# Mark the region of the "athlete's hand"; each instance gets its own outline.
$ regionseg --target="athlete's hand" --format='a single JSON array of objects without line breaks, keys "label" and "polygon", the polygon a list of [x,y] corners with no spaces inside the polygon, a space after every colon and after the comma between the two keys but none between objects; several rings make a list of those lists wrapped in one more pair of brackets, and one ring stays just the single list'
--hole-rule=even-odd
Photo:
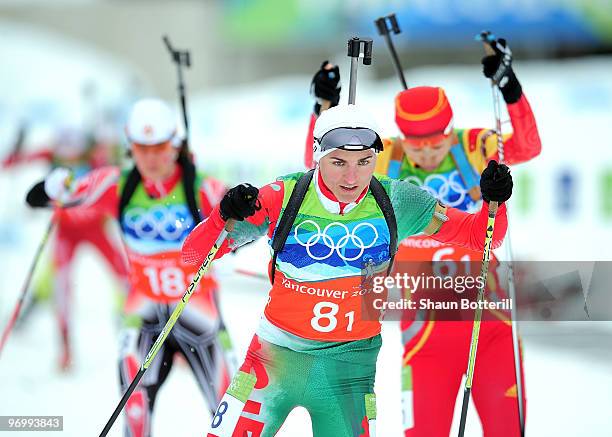
[{"label": "athlete's hand", "polygon": [[330,108],[338,105],[340,98],[340,91],[341,91],[339,67],[333,65],[326,60],[322,63],[320,68],[315,74],[311,83],[311,94],[316,98],[317,102],[314,107],[314,111],[317,116],[320,114],[321,105],[326,101],[330,102]]},{"label": "athlete's hand", "polygon": [[498,164],[496,160],[491,160],[488,164],[487,168],[482,172],[480,182],[481,191],[483,199],[487,202],[493,201],[500,202],[505,202],[511,197],[513,185],[513,181],[508,167],[504,164]]},{"label": "athlete's hand", "polygon": [[244,219],[253,215],[262,207],[257,199],[259,191],[257,188],[247,183],[243,183],[229,190],[220,202],[220,213],[223,220],[233,219],[239,221],[243,221]]},{"label": "athlete's hand", "polygon": [[491,42],[489,46],[494,50],[495,54],[488,55],[482,58],[481,62],[483,66],[483,72],[484,76],[492,80],[500,89],[506,103],[514,103],[519,100],[522,94],[522,88],[512,68],[512,53],[505,39],[500,38]]}]

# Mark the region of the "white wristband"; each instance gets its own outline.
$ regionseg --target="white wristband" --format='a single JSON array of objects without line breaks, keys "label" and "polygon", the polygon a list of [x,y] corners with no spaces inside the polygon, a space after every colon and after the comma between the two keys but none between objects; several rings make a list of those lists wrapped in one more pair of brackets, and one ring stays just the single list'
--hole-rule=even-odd
[{"label": "white wristband", "polygon": [[66,202],[69,198],[71,193],[70,186],[70,181],[72,177],[72,170],[65,168],[60,167],[56,168],[45,178],[44,185],[45,192],[50,199],[62,202]]}]

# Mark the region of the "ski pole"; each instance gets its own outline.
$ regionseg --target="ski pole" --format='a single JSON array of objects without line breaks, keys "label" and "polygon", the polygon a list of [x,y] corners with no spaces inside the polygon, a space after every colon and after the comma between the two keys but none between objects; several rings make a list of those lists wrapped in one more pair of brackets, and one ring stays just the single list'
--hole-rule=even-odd
[{"label": "ski pole", "polygon": [[176,50],[171,44],[167,35],[163,35],[163,40],[167,48],[171,55],[172,61],[177,65],[178,85],[178,89],[182,111],[183,119],[185,130],[185,139],[188,145],[189,143],[189,123],[187,114],[187,110],[185,88],[183,77],[183,66],[190,69],[191,63],[191,59],[189,50]]},{"label": "ski pole", "polygon": [[[372,60],[372,38],[364,38],[354,37],[348,40],[348,55],[351,59],[350,81],[349,90],[349,97],[348,104],[355,104],[356,87],[357,75],[358,59],[363,56],[363,65],[370,65]],[[363,45],[363,51],[361,50]]]},{"label": "ski pole", "polygon": [[[510,235],[510,229],[508,224],[506,240],[506,255],[508,266],[508,290],[511,301],[515,303],[511,308],[511,325],[513,349],[515,374],[517,386],[517,397],[519,417],[520,436],[524,437],[525,433],[525,417],[523,400],[524,396],[520,357],[520,352],[517,321],[518,320],[517,309],[516,291],[514,278],[513,259],[513,254]],[[492,96],[494,111],[497,141],[497,146],[500,165],[505,161],[501,122],[501,107],[498,86],[500,75],[496,81],[494,77],[491,81]],[[480,39],[483,43],[485,51],[487,55],[495,55],[495,51],[492,46],[498,43],[493,34],[488,31],[484,31],[479,34]],[[503,49],[504,55],[502,72],[505,73],[511,62],[511,53],[508,47],[497,47],[501,50]]]},{"label": "ski pole", "polygon": [[468,365],[466,376],[461,414],[459,434],[460,437],[464,436],[468,405],[473,381],[475,363],[482,315],[482,311],[481,304],[484,300],[484,292],[486,285],[486,281],[488,274],[488,270],[491,253],[492,240],[496,214],[498,207],[498,202],[490,201],[488,209],[488,218],[484,248],[480,274],[481,279],[477,295],[477,306],[475,313],[471,338]]},{"label": "ski pole", "polygon": [[397,35],[397,34],[402,33],[394,12],[387,16],[378,18],[378,19],[374,21],[380,35],[384,37],[392,58],[395,69],[405,91],[408,88],[403,71],[399,58],[395,49],[393,41],[391,37],[391,32]]},{"label": "ski pole", "polygon": [[35,270],[45,246],[51,234],[55,224],[55,216],[52,216],[49,222],[41,240],[38,246],[24,283],[18,300],[7,325],[4,330],[0,342],[0,355],[20,313],[22,307]]},{"label": "ski pole", "polygon": [[193,279],[180,300],[151,348],[147,354],[139,370],[106,424],[99,437],[106,436],[133,392],[137,386],[140,380],[155,358],[170,332],[183,311],[199,282],[208,270],[217,252],[228,234],[227,230],[232,224],[228,221],[226,227],[219,235],[215,243],[196,273]]}]

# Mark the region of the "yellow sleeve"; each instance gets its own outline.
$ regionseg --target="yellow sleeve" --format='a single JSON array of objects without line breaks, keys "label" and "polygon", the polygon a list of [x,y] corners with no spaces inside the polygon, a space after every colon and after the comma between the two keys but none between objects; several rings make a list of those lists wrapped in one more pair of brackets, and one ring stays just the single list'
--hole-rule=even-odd
[{"label": "yellow sleeve", "polygon": [[388,171],[389,163],[392,157],[395,146],[396,148],[396,143],[395,138],[384,138],[383,141],[383,152],[378,153],[374,172],[379,174],[386,175]]}]

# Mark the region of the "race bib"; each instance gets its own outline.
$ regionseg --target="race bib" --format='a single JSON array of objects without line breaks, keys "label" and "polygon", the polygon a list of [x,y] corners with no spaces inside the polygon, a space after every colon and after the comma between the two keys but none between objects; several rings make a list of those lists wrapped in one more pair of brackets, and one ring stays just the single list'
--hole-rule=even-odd
[{"label": "race bib", "polygon": [[[133,291],[143,294],[148,298],[157,302],[166,303],[176,301],[182,297],[197,271],[198,266],[187,265],[180,262],[180,252],[166,252],[145,256],[128,252],[130,264],[130,281]],[[215,286],[215,282],[210,276],[205,276],[200,281],[194,293],[194,297],[203,290],[208,291]]]},{"label": "race bib", "polygon": [[349,341],[372,337],[380,333],[380,321],[381,313],[373,308],[371,300],[375,298],[385,299],[386,295],[374,294],[371,287],[364,286],[361,277],[340,278],[326,281],[308,282],[298,282],[286,277],[277,270],[274,285],[271,291],[265,311],[268,320],[283,329],[304,338],[322,341]]}]

